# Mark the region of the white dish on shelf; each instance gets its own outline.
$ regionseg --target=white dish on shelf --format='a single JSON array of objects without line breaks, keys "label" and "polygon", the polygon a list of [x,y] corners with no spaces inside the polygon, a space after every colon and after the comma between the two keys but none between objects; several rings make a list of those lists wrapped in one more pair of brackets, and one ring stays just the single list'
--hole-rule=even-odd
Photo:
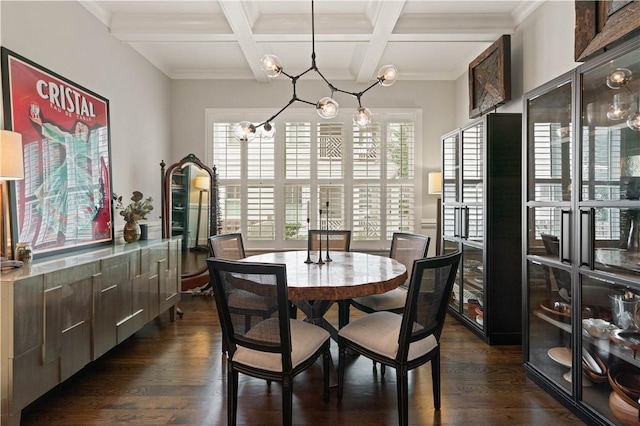
[{"label": "white dish on shelf", "polygon": [[479,315],[477,316],[476,316],[475,320],[479,325],[483,326],[483,316]]},{"label": "white dish on shelf", "polygon": [[582,319],[582,326],[586,333],[590,336],[597,339],[608,339],[608,331],[613,330],[618,328],[617,326],[609,322],[602,319],[595,318]]},{"label": "white dish on shelf", "polygon": [[571,358],[572,360],[572,354],[570,349],[565,347],[555,347],[548,350],[548,356],[553,360],[562,365],[568,367],[572,366]]},{"label": "white dish on shelf", "polygon": [[590,369],[594,372],[598,374],[603,374],[603,372],[601,368],[590,353],[585,349],[583,347],[582,354],[582,358],[583,360],[589,368]]}]

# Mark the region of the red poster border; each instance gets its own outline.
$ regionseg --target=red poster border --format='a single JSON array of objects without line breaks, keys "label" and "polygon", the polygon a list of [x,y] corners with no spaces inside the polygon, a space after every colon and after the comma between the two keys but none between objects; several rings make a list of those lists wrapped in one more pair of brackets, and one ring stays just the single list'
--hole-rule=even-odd
[{"label": "red poster border", "polygon": [[36,258],[104,245],[113,243],[113,208],[111,200],[111,163],[109,103],[107,99],[32,61],[2,46],[1,50],[4,117],[5,128],[22,134],[25,171],[25,180],[10,182],[9,194],[11,249],[12,254],[18,242],[31,242]]}]

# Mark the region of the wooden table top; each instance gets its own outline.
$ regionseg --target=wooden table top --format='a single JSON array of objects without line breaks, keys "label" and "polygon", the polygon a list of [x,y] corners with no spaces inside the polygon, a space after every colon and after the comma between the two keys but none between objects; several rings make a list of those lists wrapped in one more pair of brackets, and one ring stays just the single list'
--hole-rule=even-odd
[{"label": "wooden table top", "polygon": [[[408,277],[405,266],[394,259],[360,252],[330,252],[331,261],[322,265],[304,263],[307,258],[307,251],[288,251],[267,253],[247,257],[243,260],[250,262],[277,263],[286,264],[287,270],[288,296],[292,300],[338,300],[382,293],[393,289],[404,283]],[[311,260],[318,260],[317,252],[311,252]],[[326,259],[325,252],[322,259]]]}]

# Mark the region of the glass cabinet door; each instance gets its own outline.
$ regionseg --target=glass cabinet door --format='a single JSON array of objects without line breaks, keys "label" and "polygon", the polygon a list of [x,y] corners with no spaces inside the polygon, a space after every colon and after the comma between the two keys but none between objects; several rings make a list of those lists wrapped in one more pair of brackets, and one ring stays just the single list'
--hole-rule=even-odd
[{"label": "glass cabinet door", "polygon": [[484,329],[484,279],[483,250],[463,243],[461,264],[462,274],[461,287],[463,306],[462,314],[467,317],[479,327]]},{"label": "glass cabinet door", "polygon": [[526,322],[528,339],[526,347],[525,362],[569,395],[573,393],[572,385],[573,375],[572,322],[571,228],[573,224],[572,203],[572,163],[573,73],[569,73],[532,93],[525,100],[526,128],[526,171],[523,177],[526,183],[525,234],[527,261],[523,266],[525,273],[525,294],[528,309]]}]

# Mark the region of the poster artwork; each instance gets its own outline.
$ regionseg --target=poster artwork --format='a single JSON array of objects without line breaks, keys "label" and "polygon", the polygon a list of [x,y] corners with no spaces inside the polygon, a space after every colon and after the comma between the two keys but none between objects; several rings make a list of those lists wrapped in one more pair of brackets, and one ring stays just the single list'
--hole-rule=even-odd
[{"label": "poster artwork", "polygon": [[16,183],[15,207],[16,211],[17,241],[31,241],[35,253],[49,252],[112,240],[111,218],[108,110],[108,101],[21,58],[9,55],[8,60],[10,111],[12,129],[22,134],[25,171],[25,179]]}]

